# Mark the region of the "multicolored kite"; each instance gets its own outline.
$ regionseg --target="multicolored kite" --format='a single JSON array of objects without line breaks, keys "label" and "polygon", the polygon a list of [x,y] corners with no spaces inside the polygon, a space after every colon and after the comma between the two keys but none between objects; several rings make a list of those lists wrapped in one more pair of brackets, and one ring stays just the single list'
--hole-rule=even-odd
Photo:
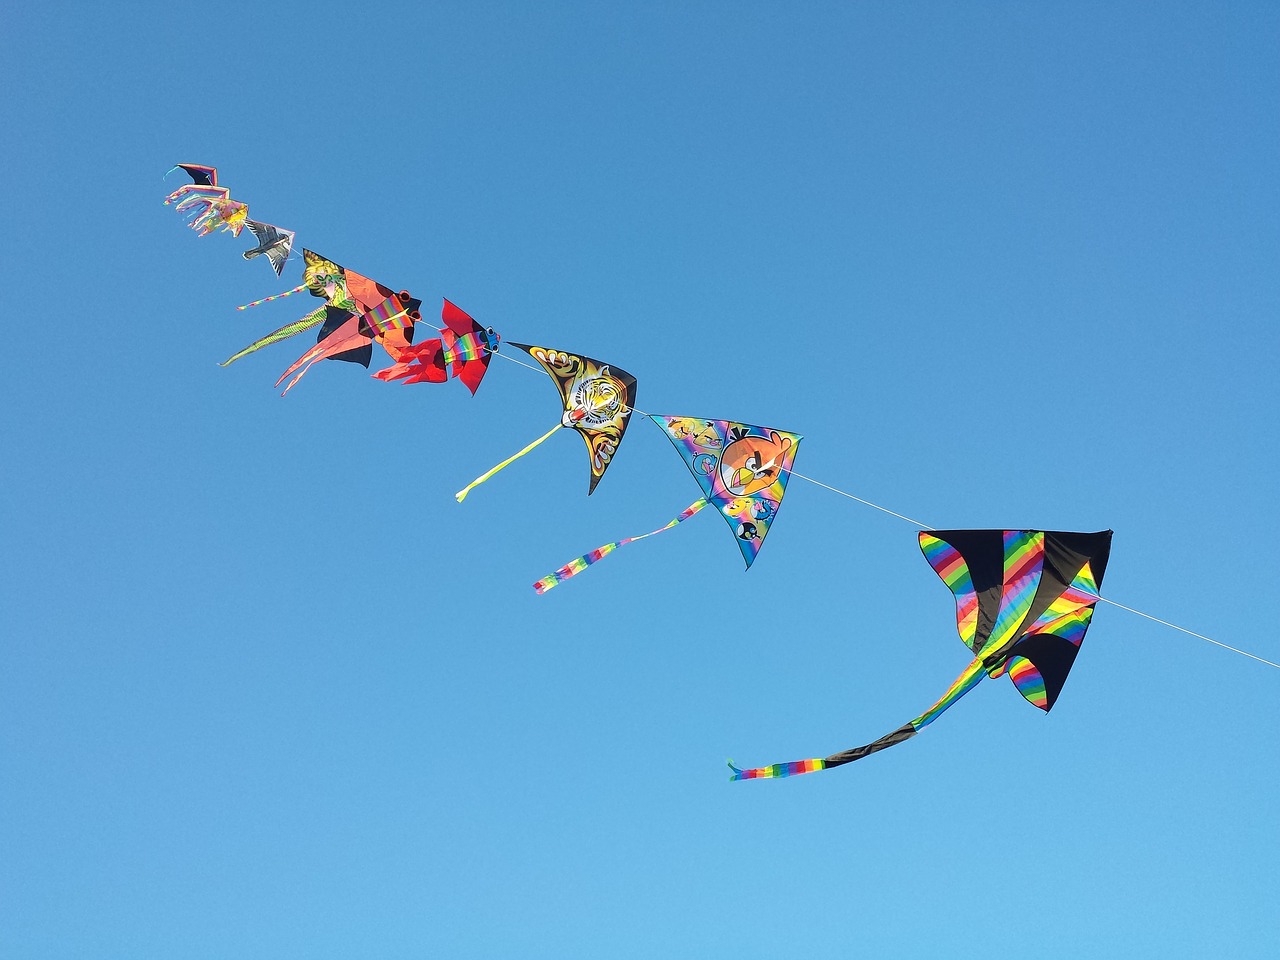
[{"label": "multicolored kite", "polygon": [[189,225],[203,237],[220,228],[229,231],[237,237],[247,223],[248,205],[230,198],[229,189],[218,185],[217,171],[215,167],[193,164],[178,164],[165,173],[181,168],[192,177],[193,182],[180,187],[163,200],[165,205],[175,204],[178,211],[186,214],[191,218]]},{"label": "multicolored kite", "polygon": [[388,287],[347,269],[343,269],[343,279],[351,300],[355,302],[354,310],[329,304],[325,308],[326,315],[315,346],[298,358],[276,381],[276,387],[293,375],[281,395],[286,394],[316,362],[325,359],[337,359],[369,366],[373,342],[381,344],[393,358],[412,343],[415,323],[421,319],[420,311],[421,301],[412,297],[405,289],[396,294]]},{"label": "multicolored kite", "polygon": [[743,423],[685,417],[651,416],[677,447],[702,490],[704,495],[663,527],[646,534],[607,544],[571,561],[534,584],[535,591],[541,594],[585,569],[619,547],[668,530],[710,504],[715,505],[734,533],[748,569],[756,558],[781,504],[801,435]]},{"label": "multicolored kite", "polygon": [[589,494],[593,492],[614,457],[626,431],[636,397],[636,379],[622,369],[591,358],[545,347],[509,343],[534,358],[552,378],[561,396],[563,407],[561,419],[552,429],[517,453],[485,473],[454,496],[460,503],[477,486],[548,439],[561,427],[576,429],[586,442],[590,459],[590,477]]},{"label": "multicolored kite", "polygon": [[307,290],[314,296],[325,300],[326,306],[319,307],[300,319],[285,325],[260,338],[225,361],[220,365],[225,366],[264,347],[281,341],[325,322],[329,314],[326,308],[331,306],[343,310],[356,310],[357,305],[347,287],[345,269],[311,250],[303,249],[304,267],[303,282],[292,289],[245,304],[236,309],[244,310]]},{"label": "multicolored kite", "polygon": [[431,382],[443,383],[451,376],[459,379],[474,395],[486,372],[491,354],[497,351],[500,337],[492,328],[483,328],[466,313],[446,299],[442,309],[442,320],[445,325],[439,338],[434,338],[407,347],[393,354],[396,364],[372,374],[376,378],[386,381],[401,380],[405,383]]},{"label": "multicolored kite", "polygon": [[846,764],[910,739],[988,675],[995,678],[1007,673],[1023,698],[1047,713],[1057,700],[1089,626],[1109,556],[1112,531],[1093,533],[985,530],[920,532],[919,541],[925,558],[956,596],[958,633],[975,657],[939,701],[918,717],[876,741],[823,758],[815,758],[744,770],[731,765],[733,780],[786,777]]}]

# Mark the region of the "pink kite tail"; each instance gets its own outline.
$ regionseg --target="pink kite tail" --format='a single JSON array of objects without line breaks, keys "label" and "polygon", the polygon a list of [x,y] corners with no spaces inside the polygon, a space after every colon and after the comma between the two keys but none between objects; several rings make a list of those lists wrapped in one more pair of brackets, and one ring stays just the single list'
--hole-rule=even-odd
[{"label": "pink kite tail", "polygon": [[283,298],[302,291],[308,289],[308,285],[304,283],[290,290],[258,300],[236,307],[239,311],[278,299]]}]

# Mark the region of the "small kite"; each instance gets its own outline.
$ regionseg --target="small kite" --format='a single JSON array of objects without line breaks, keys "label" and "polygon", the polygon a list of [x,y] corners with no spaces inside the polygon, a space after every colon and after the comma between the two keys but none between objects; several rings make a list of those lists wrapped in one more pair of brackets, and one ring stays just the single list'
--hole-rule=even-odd
[{"label": "small kite", "polygon": [[259,243],[255,248],[242,252],[243,259],[249,260],[262,255],[266,256],[277,276],[282,275],[285,264],[290,254],[295,233],[267,223],[246,219],[244,224],[252,233]]},{"label": "small kite", "polygon": [[1089,626],[1109,556],[1112,532],[1085,533],[1008,530],[922,531],[918,539],[925,558],[955,595],[959,636],[975,657],[939,701],[918,717],[876,741],[823,758],[815,758],[744,770],[730,764],[733,780],[786,777],[843,765],[913,738],[986,676],[996,678],[1007,673],[1022,697],[1047,713],[1057,700]]},{"label": "small kite", "polygon": [[238,237],[247,222],[248,210],[247,204],[231,199],[228,188],[219,185],[216,168],[197,164],[177,164],[167,172],[166,176],[176,169],[184,169],[192,178],[193,182],[179,187],[164,199],[165,205],[176,204],[176,209],[190,217],[189,226],[203,237],[221,228]]},{"label": "small kite", "polygon": [[626,431],[636,398],[636,379],[621,368],[584,356],[544,347],[514,343],[509,345],[528,353],[553,379],[562,399],[563,409],[560,421],[541,437],[479,477],[454,496],[460,503],[476,487],[548,439],[561,427],[576,429],[588,447],[590,476],[589,494],[593,492],[614,457]]},{"label": "small kite", "polygon": [[500,337],[491,327],[485,328],[446,298],[443,303],[441,336],[410,345],[393,354],[396,364],[372,374],[383,381],[402,380],[405,384],[423,382],[442,383],[451,377],[459,379],[474,395],[487,371],[491,354],[497,351]]},{"label": "small kite", "polygon": [[681,454],[704,494],[665,526],[644,535],[610,543],[579,557],[533,584],[539,595],[585,569],[621,546],[668,530],[713,503],[733,531],[748,569],[753,563],[775,518],[783,498],[801,435],[738,422],[667,416],[652,416]]}]

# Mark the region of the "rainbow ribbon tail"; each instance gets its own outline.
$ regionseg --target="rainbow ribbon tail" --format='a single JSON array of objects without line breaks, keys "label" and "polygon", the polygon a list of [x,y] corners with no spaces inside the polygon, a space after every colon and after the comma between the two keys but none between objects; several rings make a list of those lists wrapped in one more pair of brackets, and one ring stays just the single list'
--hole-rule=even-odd
[{"label": "rainbow ribbon tail", "polygon": [[605,544],[571,561],[534,583],[533,587],[537,594],[541,595],[559,584],[581,572],[622,546],[659,534],[671,529],[709,504],[705,498],[700,498],[665,525],[648,533]]},{"label": "rainbow ribbon tail", "polygon": [[826,768],[827,762],[822,757],[765,766],[760,768],[743,769],[734,765],[732,761],[728,761],[728,765],[733,772],[730,778],[731,781],[754,779],[783,778],[818,771]]},{"label": "rainbow ribbon tail", "polygon": [[976,656],[937,702],[922,714],[888,734],[868,744],[852,748],[826,757],[801,760],[742,770],[729,762],[733,773],[730,780],[783,778],[827,769],[852,762],[911,739],[980,682],[987,675],[981,658]]}]

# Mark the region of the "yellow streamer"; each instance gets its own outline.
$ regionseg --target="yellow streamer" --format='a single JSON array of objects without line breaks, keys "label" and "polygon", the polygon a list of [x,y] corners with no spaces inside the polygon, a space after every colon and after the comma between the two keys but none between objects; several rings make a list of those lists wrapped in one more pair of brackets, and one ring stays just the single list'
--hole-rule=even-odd
[{"label": "yellow streamer", "polygon": [[459,503],[463,502],[469,493],[476,487],[486,481],[516,460],[520,458],[551,437],[562,425],[558,423],[545,434],[525,447],[517,453],[503,461],[485,473],[469,484],[462,490],[455,494],[455,498]]}]

